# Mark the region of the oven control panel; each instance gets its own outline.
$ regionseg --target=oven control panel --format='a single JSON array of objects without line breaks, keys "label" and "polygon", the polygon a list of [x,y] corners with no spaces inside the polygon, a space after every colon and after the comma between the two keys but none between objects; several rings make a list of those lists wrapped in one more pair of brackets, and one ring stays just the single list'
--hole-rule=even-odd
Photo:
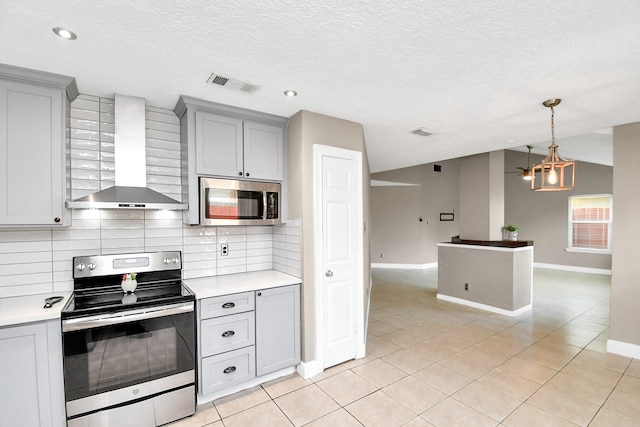
[{"label": "oven control panel", "polygon": [[135,273],[155,271],[178,270],[182,268],[181,257],[181,251],[164,251],[160,252],[138,253],[107,255],[73,257],[73,278],[96,277],[117,274]]}]

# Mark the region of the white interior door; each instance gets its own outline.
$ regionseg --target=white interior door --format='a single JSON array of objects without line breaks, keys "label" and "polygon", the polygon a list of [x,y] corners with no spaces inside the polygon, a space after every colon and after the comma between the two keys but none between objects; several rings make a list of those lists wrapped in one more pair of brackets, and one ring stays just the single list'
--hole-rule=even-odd
[{"label": "white interior door", "polygon": [[362,312],[363,308],[362,257],[362,198],[361,153],[349,150],[336,149],[332,147],[318,146],[316,176],[317,182],[316,191],[321,192],[317,197],[316,215],[320,215],[316,222],[317,245],[316,282],[321,286],[315,296],[321,301],[318,317],[319,325],[318,350],[321,367],[326,368],[351,359],[357,356],[363,332]]}]

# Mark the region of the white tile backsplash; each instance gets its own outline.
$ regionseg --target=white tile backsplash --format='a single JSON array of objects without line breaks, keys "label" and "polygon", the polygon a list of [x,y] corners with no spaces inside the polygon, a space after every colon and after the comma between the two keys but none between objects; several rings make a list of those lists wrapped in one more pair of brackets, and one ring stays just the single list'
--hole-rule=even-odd
[{"label": "white tile backsplash", "polygon": [[[182,211],[106,210],[72,210],[72,226],[62,229],[40,229],[0,230],[0,297],[68,291],[73,289],[72,258],[76,256],[169,250],[181,250],[183,254],[183,278],[192,278],[261,270],[276,269],[300,277],[300,220],[277,226],[201,227],[182,225]],[[70,155],[71,198],[75,199],[112,186],[115,180],[113,99],[81,95],[71,104]],[[177,200],[181,200],[180,139],[179,121],[173,111],[147,106],[146,119],[147,147],[147,178],[149,187]],[[229,245],[229,256],[220,256],[220,247],[223,243]]]}]

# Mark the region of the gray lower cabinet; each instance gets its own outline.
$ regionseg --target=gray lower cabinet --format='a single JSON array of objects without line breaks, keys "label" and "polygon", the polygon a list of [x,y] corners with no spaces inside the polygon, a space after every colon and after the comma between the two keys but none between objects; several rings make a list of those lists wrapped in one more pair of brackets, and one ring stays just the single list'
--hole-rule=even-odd
[{"label": "gray lower cabinet", "polygon": [[264,375],[287,367],[297,365],[300,361],[300,294],[299,285],[294,285],[256,291],[256,372],[258,376]]},{"label": "gray lower cabinet", "polygon": [[46,321],[0,328],[0,376],[2,383],[0,390],[0,426],[43,427],[57,427],[65,425],[63,378],[62,369],[62,340],[59,320]]},{"label": "gray lower cabinet", "polygon": [[245,383],[270,373],[286,368],[294,366],[300,362],[300,284],[202,299],[198,301],[198,346],[199,359],[198,390],[201,396],[224,393],[225,389]]},{"label": "gray lower cabinet", "polygon": [[67,191],[66,160],[68,113],[69,103],[77,94],[74,78],[8,66],[0,64],[0,168],[0,225],[9,226],[38,225],[70,225],[70,220],[64,205]]}]

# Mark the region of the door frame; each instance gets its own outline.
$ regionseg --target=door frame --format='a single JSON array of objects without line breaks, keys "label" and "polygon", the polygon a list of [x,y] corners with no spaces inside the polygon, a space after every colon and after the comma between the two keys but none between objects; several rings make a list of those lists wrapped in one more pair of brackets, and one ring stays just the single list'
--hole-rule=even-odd
[{"label": "door frame", "polygon": [[355,161],[356,167],[357,190],[356,201],[356,241],[354,246],[358,248],[355,258],[356,266],[356,281],[355,300],[357,304],[354,308],[356,333],[355,332],[356,345],[354,358],[363,358],[366,352],[364,332],[364,283],[363,258],[364,234],[362,158],[362,152],[317,144],[313,144],[313,176],[314,182],[313,201],[314,223],[314,292],[316,332],[316,375],[324,371],[324,341],[325,333],[324,322],[325,318],[324,307],[324,290],[322,286],[324,269],[322,263],[323,236],[322,221],[323,216],[322,195],[322,156],[329,156],[347,159]]}]

